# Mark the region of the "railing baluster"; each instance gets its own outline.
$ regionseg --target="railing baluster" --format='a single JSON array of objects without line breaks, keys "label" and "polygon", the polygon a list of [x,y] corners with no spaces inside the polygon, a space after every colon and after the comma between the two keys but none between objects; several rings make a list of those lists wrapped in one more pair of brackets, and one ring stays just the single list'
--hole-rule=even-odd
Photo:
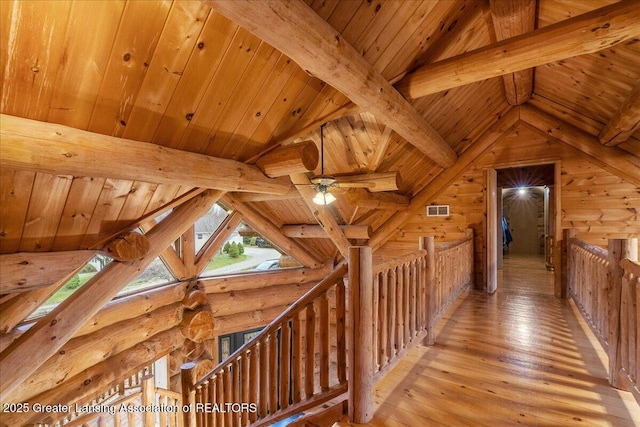
[{"label": "railing baluster", "polygon": [[[249,393],[250,397],[247,403],[259,404],[260,400],[259,392],[260,388],[260,379],[259,370],[261,354],[261,345],[260,341],[250,350],[250,371],[249,375],[250,379],[249,388]],[[251,411],[248,413],[250,422],[257,420],[258,412],[256,411]]]},{"label": "railing baluster", "polygon": [[346,312],[346,292],[344,282],[341,278],[336,285],[336,331],[337,353],[337,372],[338,382],[341,384],[346,382]]},{"label": "railing baluster", "polygon": [[[251,402],[250,387],[249,385],[250,381],[250,363],[251,365],[250,356],[251,353],[248,351],[243,353],[240,360],[241,364],[241,392],[242,396],[241,403],[247,403]],[[248,421],[248,412],[243,409],[241,413],[241,425],[247,425]]]},{"label": "railing baluster", "polygon": [[396,352],[396,277],[395,268],[391,268],[388,274],[388,344],[387,348],[388,360],[394,359]]},{"label": "railing baluster", "polygon": [[269,337],[269,413],[272,414],[276,412],[278,408],[278,391],[279,383],[278,379],[279,375],[278,344],[278,330],[273,330]]},{"label": "railing baluster", "polygon": [[292,319],[292,397],[293,403],[299,403],[302,399],[302,347],[301,324],[299,313],[296,313]]},{"label": "railing baluster", "polygon": [[319,317],[318,321],[319,337],[319,356],[320,366],[319,379],[321,391],[327,391],[329,388],[329,358],[330,354],[329,339],[329,330],[330,326],[329,321],[329,306],[326,292],[319,297]]},{"label": "railing baluster", "polygon": [[291,373],[290,367],[291,359],[291,329],[288,319],[282,324],[280,339],[280,393],[279,400],[281,409],[285,409],[289,406]]},{"label": "railing baluster", "polygon": [[378,314],[377,312],[378,323],[377,321],[378,329],[376,332],[378,341],[378,355],[377,359],[378,365],[378,369],[382,368],[386,363],[387,349],[387,336],[388,320],[387,315],[388,305],[387,307],[388,299],[387,288],[388,284],[386,270],[377,274],[377,284],[379,289],[378,296],[379,294]]},{"label": "railing baluster", "polygon": [[315,313],[313,304],[311,303],[306,306],[306,322],[305,327],[306,331],[305,336],[306,343],[305,350],[305,396],[308,400],[314,393],[314,380],[315,372],[314,374],[315,360]]},{"label": "railing baluster", "polygon": [[269,357],[268,336],[266,336],[260,340],[260,395],[259,408],[260,418],[265,418],[268,413],[269,403],[268,405],[269,397]]}]

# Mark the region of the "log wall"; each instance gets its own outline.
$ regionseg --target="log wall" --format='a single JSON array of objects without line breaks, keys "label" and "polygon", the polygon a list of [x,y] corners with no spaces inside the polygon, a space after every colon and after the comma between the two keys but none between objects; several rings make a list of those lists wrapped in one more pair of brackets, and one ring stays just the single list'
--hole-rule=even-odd
[{"label": "log wall", "polygon": [[455,240],[464,237],[465,228],[473,228],[475,237],[475,255],[476,286],[482,285],[483,269],[483,253],[485,246],[485,203],[484,194],[486,187],[483,170],[490,167],[500,168],[526,166],[534,164],[559,162],[561,170],[561,208],[560,217],[562,229],[575,228],[579,239],[606,248],[608,238],[630,238],[640,236],[640,188],[597,166],[590,158],[567,145],[553,139],[524,123],[520,122],[480,156],[473,166],[441,194],[433,200],[431,204],[449,204],[451,216],[446,218],[429,217],[423,212],[401,227],[398,233],[377,252],[385,260],[416,249],[419,236],[434,235],[437,242]]}]

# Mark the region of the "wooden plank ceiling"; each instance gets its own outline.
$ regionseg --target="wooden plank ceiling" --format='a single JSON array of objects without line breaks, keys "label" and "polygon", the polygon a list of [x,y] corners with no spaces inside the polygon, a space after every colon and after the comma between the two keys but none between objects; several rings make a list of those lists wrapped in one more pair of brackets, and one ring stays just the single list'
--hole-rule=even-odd
[{"label": "wooden plank ceiling", "polygon": [[[0,78],[2,82],[1,113],[217,157],[252,163],[260,153],[275,145],[313,139],[319,147],[319,125],[325,122],[325,172],[333,174],[357,172],[399,172],[399,194],[411,197],[422,189],[443,169],[364,107],[354,105],[345,95],[310,74],[285,55],[219,13],[206,2],[158,1],[149,2],[104,0],[88,2],[66,1],[39,2],[5,1],[0,9],[1,60]],[[0,253],[89,249],[146,216],[152,216],[194,189],[186,186],[120,179],[116,170],[112,178],[53,174],[4,168],[0,172]],[[418,67],[496,43],[496,33],[488,1],[349,1],[305,0],[309,6],[392,85]],[[640,44],[638,38],[600,51],[536,67],[532,104],[597,136],[640,80]],[[489,78],[412,100],[411,105],[458,155],[472,145],[478,129],[499,112],[507,110],[502,78]],[[278,200],[247,201],[276,226],[315,223],[316,219],[300,196]],[[536,24],[540,28],[615,2],[607,1],[539,1]],[[394,212],[354,206],[344,193],[338,193],[338,203],[329,208],[337,224],[380,224]],[[303,239],[299,242],[323,259],[337,254],[329,240]],[[638,155],[639,130],[633,138],[619,146]]]}]

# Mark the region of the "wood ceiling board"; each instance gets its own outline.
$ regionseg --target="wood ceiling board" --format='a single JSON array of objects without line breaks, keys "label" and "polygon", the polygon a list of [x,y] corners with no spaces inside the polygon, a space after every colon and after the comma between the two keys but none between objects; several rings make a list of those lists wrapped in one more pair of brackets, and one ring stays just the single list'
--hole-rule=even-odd
[{"label": "wood ceiling board", "polygon": [[48,114],[47,121],[63,124],[82,129],[87,129],[100,89],[110,56],[125,4],[123,1],[73,2],[70,12],[62,48],[64,53],[53,84],[54,90]]},{"label": "wood ceiling board", "polygon": [[439,38],[433,42],[433,48],[422,53],[416,60],[415,65],[427,64],[438,61],[464,53],[496,42],[494,32],[490,25],[490,11],[486,2],[465,1],[457,12],[447,17],[447,21],[440,22],[439,31]]},{"label": "wood ceiling board", "polygon": [[541,28],[591,11],[617,2],[620,0],[592,0],[588,1],[578,0],[538,0],[538,8],[537,27]]},{"label": "wood ceiling board", "polygon": [[49,251],[53,243],[72,181],[72,177],[64,175],[54,175],[38,173],[35,178],[32,192],[21,238],[19,252],[26,252]]},{"label": "wood ceiling board", "polygon": [[173,148],[189,149],[188,142],[183,137],[187,127],[197,125],[193,118],[207,93],[212,80],[219,74],[229,48],[238,30],[238,26],[219,14],[212,11],[209,15],[197,42],[194,50],[187,63],[183,74],[179,81],[153,138],[153,142]]},{"label": "wood ceiling board", "polygon": [[[188,127],[182,136],[179,147],[191,152],[205,153],[209,150],[209,146],[213,142],[209,138],[221,125],[223,116],[227,109],[235,90],[248,66],[257,54],[262,42],[250,33],[239,27],[225,54],[221,66],[208,84],[206,91],[202,99],[190,120]],[[216,141],[214,141],[211,150],[215,147]]]},{"label": "wood ceiling board", "polygon": [[0,253],[9,253],[18,252],[22,235],[23,229],[36,174],[32,172],[24,171],[17,171],[6,168],[0,168]]},{"label": "wood ceiling board", "polygon": [[117,130],[113,135],[141,141],[151,141],[154,136],[189,59],[197,45],[200,34],[211,8],[197,2],[178,2],[173,3],[155,51],[147,69],[145,76],[136,98],[129,117],[124,119],[127,126]]},{"label": "wood ceiling board", "polygon": [[133,182],[128,180],[106,179],[101,192],[82,243],[82,248],[89,248],[93,246],[95,242],[99,240],[105,235],[111,235],[114,231],[119,230],[117,219],[128,194],[132,187]]},{"label": "wood ceiling board", "polygon": [[71,185],[55,236],[51,251],[67,251],[80,249],[99,197],[105,182],[105,178],[79,177],[73,177]]},{"label": "wood ceiling board", "polygon": [[385,13],[388,9],[392,12],[396,9],[395,2],[387,0],[379,0],[375,1],[363,1],[345,29],[341,31],[342,36],[358,51],[362,54],[364,44],[387,27],[387,23],[393,13]]},{"label": "wood ceiling board", "polygon": [[455,88],[412,101],[414,106],[451,145],[460,153],[465,146],[464,138],[472,133],[475,128],[492,114],[505,101],[504,90],[501,78],[495,78]]},{"label": "wood ceiling board", "polygon": [[109,135],[121,135],[127,123],[153,56],[155,52],[173,2],[166,0],[151,2],[142,2],[130,1],[126,4],[116,36],[89,125],[88,130]]},{"label": "wood ceiling board", "polygon": [[382,74],[389,79],[396,79],[417,66],[422,65],[424,60],[437,56],[437,52],[441,49],[438,45],[439,40],[452,30],[456,25],[452,26],[456,18],[467,6],[463,0],[449,2],[428,2],[428,7],[418,9],[418,14],[413,16],[405,23],[398,23],[402,28],[397,37],[383,53],[374,64],[382,66]]},{"label": "wood ceiling board", "polygon": [[241,136],[231,135],[234,143],[227,142],[227,147],[230,146],[229,157],[242,161],[246,161],[265,146],[270,140],[273,128],[267,127],[271,132],[263,132],[262,135],[270,135],[261,139],[255,138],[262,133],[257,130],[269,123],[269,114],[278,114],[278,104],[281,100],[280,95],[292,78],[293,73],[299,69],[293,61],[281,54],[265,84],[260,89],[247,109],[236,129]]},{"label": "wood ceiling board", "polygon": [[152,197],[159,184],[136,181],[133,184],[128,194],[121,210],[116,221],[121,225],[131,223],[143,216]]},{"label": "wood ceiling board", "polygon": [[0,104],[0,111],[4,113],[39,120],[46,120],[49,113],[49,108],[55,88],[54,83],[63,58],[63,42],[72,2],[68,1],[53,3],[44,8],[40,2],[15,1],[11,3],[3,3],[3,26],[10,28],[8,38],[2,40],[3,65],[2,98]]},{"label": "wood ceiling board", "polygon": [[389,63],[398,53],[401,48],[411,37],[414,32],[424,20],[426,16],[439,2],[401,2],[393,9],[389,7],[385,8],[386,12],[392,15],[385,28],[380,31],[375,38],[359,44],[359,48],[367,61],[373,65],[375,69],[383,71],[383,74],[387,79],[391,79],[395,77],[387,74],[384,71],[389,65]]},{"label": "wood ceiling board", "polygon": [[[267,44],[263,42],[259,47],[256,55],[243,73],[243,77],[238,83],[221,117],[220,124],[216,127],[215,132],[209,135],[210,144],[205,153],[216,156],[227,158],[237,159],[238,154],[244,149],[243,145],[249,138],[251,134],[241,126],[241,122],[247,113],[254,100],[261,97],[265,87],[270,85],[268,78],[276,64],[283,55]],[[259,143],[265,144],[265,140]]]},{"label": "wood ceiling board", "polygon": [[[147,215],[159,209],[168,204],[177,198],[180,194],[181,185],[175,184],[160,184],[154,192],[152,197],[147,206],[144,214]],[[185,187],[186,190],[190,190],[190,187]]]}]

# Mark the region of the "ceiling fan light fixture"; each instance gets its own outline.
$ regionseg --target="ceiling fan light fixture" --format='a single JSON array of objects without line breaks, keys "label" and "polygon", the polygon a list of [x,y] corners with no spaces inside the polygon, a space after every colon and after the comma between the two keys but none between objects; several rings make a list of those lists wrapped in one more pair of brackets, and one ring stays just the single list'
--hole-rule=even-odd
[{"label": "ceiling fan light fixture", "polygon": [[317,205],[322,205],[320,206],[328,205],[336,201],[336,197],[328,191],[328,187],[320,184],[318,187],[318,191],[311,201]]}]

